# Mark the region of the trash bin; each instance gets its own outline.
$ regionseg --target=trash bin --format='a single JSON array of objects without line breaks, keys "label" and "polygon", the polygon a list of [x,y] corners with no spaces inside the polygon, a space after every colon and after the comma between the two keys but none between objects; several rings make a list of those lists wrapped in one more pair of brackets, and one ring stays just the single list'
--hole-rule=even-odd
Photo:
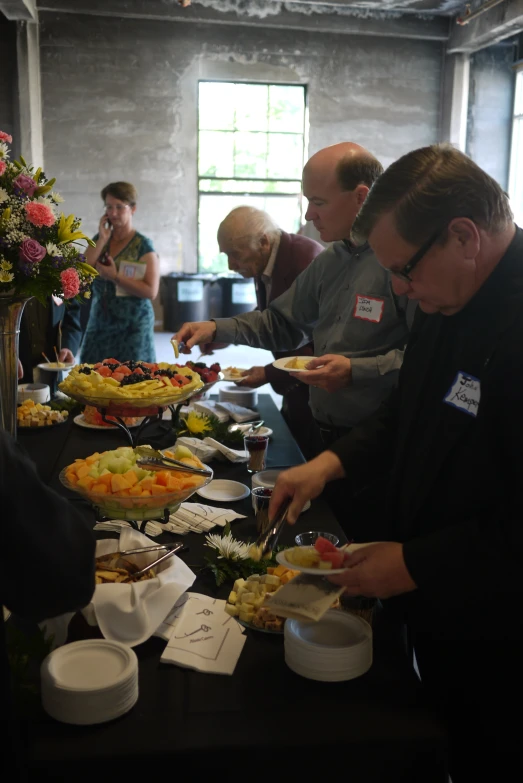
[{"label": "trash bin", "polygon": [[223,317],[232,317],[238,314],[254,310],[257,304],[255,287],[252,279],[246,279],[238,275],[228,275],[217,278],[222,290],[222,313]]},{"label": "trash bin", "polygon": [[210,297],[211,287],[215,279],[214,275],[173,273],[161,278],[160,295],[164,313],[164,330],[175,332],[185,321],[201,321],[210,319]]}]

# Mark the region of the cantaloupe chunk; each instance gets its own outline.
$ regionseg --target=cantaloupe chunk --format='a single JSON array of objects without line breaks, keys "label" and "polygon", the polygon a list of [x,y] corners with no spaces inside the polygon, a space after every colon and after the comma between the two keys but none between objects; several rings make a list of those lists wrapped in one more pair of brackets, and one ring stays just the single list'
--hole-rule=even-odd
[{"label": "cantaloupe chunk", "polygon": [[91,465],[98,461],[101,455],[97,452],[85,459],[85,462],[89,465]]},{"label": "cantaloupe chunk", "polygon": [[125,489],[130,489],[131,486],[127,479],[121,474],[113,474],[111,480],[111,488],[113,493],[115,493]]},{"label": "cantaloupe chunk", "polygon": [[125,497],[130,495],[130,488],[126,489],[124,489],[120,490],[115,493],[118,497]]},{"label": "cantaloupe chunk", "polygon": [[154,481],[152,477],[144,477],[139,483],[140,487],[141,486],[142,490],[150,490],[153,485]]},{"label": "cantaloupe chunk", "polygon": [[141,496],[142,492],[142,488],[138,485],[134,485],[129,491],[129,495],[132,496]]},{"label": "cantaloupe chunk", "polygon": [[167,485],[168,490],[173,491],[178,491],[182,489],[183,483],[182,479],[172,474],[169,477]]},{"label": "cantaloupe chunk", "polygon": [[151,489],[152,495],[161,495],[165,494],[167,490],[165,486],[158,484],[153,484]]},{"label": "cantaloupe chunk", "polygon": [[285,566],[281,565],[278,565],[278,566],[274,568],[273,572],[272,572],[274,576],[278,576],[280,577],[288,570]]},{"label": "cantaloupe chunk", "polygon": [[275,570],[275,567],[268,567],[267,569],[267,573],[271,575],[273,575]]},{"label": "cantaloupe chunk", "polygon": [[92,486],[91,490],[93,493],[102,494],[107,494],[108,492],[108,488],[106,484],[97,483]]},{"label": "cantaloupe chunk", "polygon": [[156,484],[161,485],[165,487],[168,486],[169,476],[170,478],[171,472],[169,471],[158,471],[156,474]]},{"label": "cantaloupe chunk", "polygon": [[76,470],[77,478],[81,479],[88,475],[89,472],[91,468],[90,465],[85,464],[85,460],[83,464],[78,466]]},{"label": "cantaloupe chunk", "polygon": [[135,471],[134,470],[130,470],[121,475],[130,483],[131,487],[138,483],[138,477]]},{"label": "cantaloupe chunk", "polygon": [[110,473],[106,473],[102,475],[97,479],[97,483],[102,484],[103,484],[107,487],[108,491],[111,489],[111,483],[112,475],[114,475]]},{"label": "cantaloupe chunk", "polygon": [[67,479],[72,485],[76,485],[78,481],[78,479],[75,473],[69,473],[71,474],[66,474],[66,477]]},{"label": "cantaloupe chunk", "polygon": [[91,490],[91,489],[94,484],[95,483],[93,478],[89,476],[84,476],[84,477],[78,479],[77,485],[87,490]]},{"label": "cantaloupe chunk", "polygon": [[143,490],[141,494],[142,497],[150,497],[151,495],[151,491],[146,489],[147,490]]}]

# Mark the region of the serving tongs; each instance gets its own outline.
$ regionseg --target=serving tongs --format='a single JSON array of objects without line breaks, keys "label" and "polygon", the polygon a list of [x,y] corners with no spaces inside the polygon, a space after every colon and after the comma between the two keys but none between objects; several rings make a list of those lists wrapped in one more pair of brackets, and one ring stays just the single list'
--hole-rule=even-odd
[{"label": "serving tongs", "polygon": [[264,559],[269,556],[275,547],[286,522],[291,499],[283,503],[268,530],[261,534],[254,545],[260,554],[260,559]]},{"label": "serving tongs", "polygon": [[130,575],[133,580],[140,577],[155,566],[167,559],[171,557],[185,547],[184,542],[179,541],[172,544],[166,545],[160,545],[145,547],[113,553],[108,553],[96,559],[99,561],[106,559],[108,560],[117,556],[123,558],[131,555],[153,551],[160,551],[165,550],[162,555],[139,571],[134,572]]},{"label": "serving tongs", "polygon": [[138,455],[137,465],[141,467],[145,467],[150,470],[168,470],[191,473],[207,477],[212,477],[212,471],[191,466],[177,460],[172,459],[149,447],[137,447],[136,451]]}]

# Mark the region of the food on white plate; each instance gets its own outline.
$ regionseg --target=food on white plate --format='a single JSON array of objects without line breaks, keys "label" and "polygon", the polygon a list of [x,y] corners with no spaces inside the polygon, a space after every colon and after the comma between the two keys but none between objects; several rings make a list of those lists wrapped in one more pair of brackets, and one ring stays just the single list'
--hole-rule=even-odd
[{"label": "food on white plate", "polygon": [[313,357],[305,359],[301,359],[297,357],[294,357],[288,361],[284,366],[289,369],[304,370],[308,368],[306,367]]},{"label": "food on white plate", "polygon": [[325,538],[319,537],[313,546],[299,546],[288,549],[283,552],[286,561],[294,565],[304,568],[317,568],[324,571],[342,568],[346,553],[336,547]]},{"label": "food on white plate", "polygon": [[198,390],[203,386],[199,373],[187,366],[164,363],[152,363],[136,361],[119,362],[118,360],[110,358],[94,365],[86,364],[75,365],[67,377],[59,386],[60,390],[71,395],[80,394],[85,397],[110,399],[115,401],[128,399],[129,397],[138,399],[161,398],[171,399],[178,394],[184,394],[189,391]]},{"label": "food on white plate", "polygon": [[[83,413],[84,420],[88,423],[97,426],[111,427],[116,426],[113,422],[115,421],[114,417],[107,416],[107,422],[103,420],[102,415],[98,410],[98,409],[92,406],[85,406]],[[137,417],[120,417],[128,427],[137,425],[136,424],[141,420]]]},{"label": "food on white plate", "polygon": [[[160,496],[200,486],[205,483],[205,477],[196,474],[164,470],[147,470],[135,465],[140,455],[131,447],[120,447],[115,450],[96,453],[84,459],[78,459],[66,468],[65,476],[69,483],[85,492],[101,495],[124,497],[139,497]],[[203,463],[184,446],[178,446],[172,451],[164,451],[165,455],[180,461],[192,467],[204,468]]]},{"label": "food on white plate", "polygon": [[66,421],[69,415],[67,410],[61,411],[53,410],[50,406],[37,403],[30,399],[26,399],[17,409],[17,422],[19,427],[41,427],[52,426]]},{"label": "food on white plate", "polygon": [[151,579],[156,576],[155,569],[151,569],[135,579],[134,574],[141,569],[135,564],[123,557],[117,552],[97,557],[95,563],[95,584],[118,583],[125,583],[136,582]]},{"label": "food on white plate", "polygon": [[243,370],[240,369],[236,367],[230,367],[224,368],[224,374],[230,376],[228,377],[237,378],[235,377],[240,378],[242,377]]},{"label": "food on white plate", "polygon": [[284,619],[272,614],[270,610],[270,596],[299,573],[278,564],[277,568],[269,567],[265,575],[252,575],[246,580],[242,578],[236,580],[226,603],[225,610],[229,615],[236,617],[243,622],[252,625],[257,628],[272,631],[282,631]]}]

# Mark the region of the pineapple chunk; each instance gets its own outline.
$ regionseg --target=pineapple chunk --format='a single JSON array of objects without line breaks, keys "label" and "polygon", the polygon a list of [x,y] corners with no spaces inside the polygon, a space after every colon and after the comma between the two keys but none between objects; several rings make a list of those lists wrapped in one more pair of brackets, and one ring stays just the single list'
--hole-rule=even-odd
[{"label": "pineapple chunk", "polygon": [[329,570],[332,568],[332,564],[330,561],[326,561],[320,560],[318,564],[320,570]]},{"label": "pineapple chunk", "polygon": [[231,591],[227,600],[229,601],[227,602],[234,605],[235,603],[236,605],[237,597],[237,593],[233,591]]}]

